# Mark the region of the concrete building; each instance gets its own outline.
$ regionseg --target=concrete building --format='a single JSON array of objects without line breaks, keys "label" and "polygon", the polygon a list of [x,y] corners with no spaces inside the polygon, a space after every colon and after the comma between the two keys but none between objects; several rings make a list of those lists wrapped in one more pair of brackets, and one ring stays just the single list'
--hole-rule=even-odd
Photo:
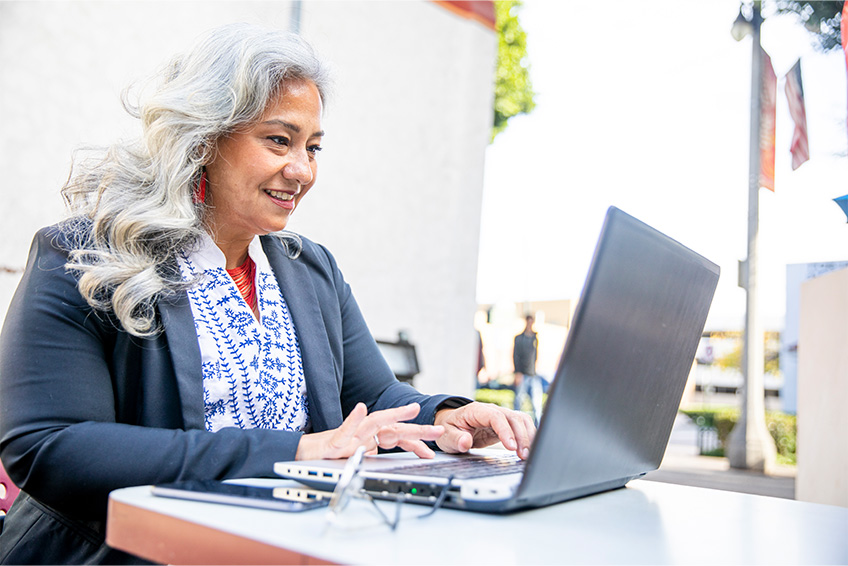
[{"label": "concrete building", "polygon": [[423,1],[225,1],[217,2],[91,1],[39,2],[0,0],[0,172],[0,316],[4,315],[24,264],[33,232],[64,217],[59,190],[68,176],[73,150],[82,145],[101,145],[137,133],[137,124],[123,110],[119,96],[126,86],[151,74],[173,54],[186,48],[205,30],[224,23],[244,21],[299,31],[334,65],[336,82],[323,122],[326,132],[318,182],[297,213],[289,228],[330,247],[348,279],[376,339],[394,339],[402,329],[417,348],[421,372],[414,383],[423,391],[470,394],[476,369],[475,295],[484,154],[490,135],[497,38],[492,28],[451,8],[453,3]]}]

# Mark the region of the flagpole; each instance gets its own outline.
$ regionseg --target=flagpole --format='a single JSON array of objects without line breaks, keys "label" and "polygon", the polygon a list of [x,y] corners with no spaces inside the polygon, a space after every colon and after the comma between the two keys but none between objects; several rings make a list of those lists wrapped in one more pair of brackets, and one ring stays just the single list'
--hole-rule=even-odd
[{"label": "flagpole", "polygon": [[753,13],[750,21],[752,40],[752,63],[748,198],[748,234],[747,257],[743,269],[743,285],[746,290],[746,308],[743,353],[743,394],[739,419],[728,437],[727,456],[731,467],[755,470],[769,473],[775,461],[776,449],[765,423],[763,368],[764,360],[764,335],[759,313],[758,258],[760,172],[761,168],[761,103],[763,59],[761,52],[760,32],[762,20],[759,0],[753,2]]},{"label": "flagpole", "polygon": [[290,13],[289,32],[296,34],[300,33],[302,13],[302,0],[293,0],[291,7]]}]

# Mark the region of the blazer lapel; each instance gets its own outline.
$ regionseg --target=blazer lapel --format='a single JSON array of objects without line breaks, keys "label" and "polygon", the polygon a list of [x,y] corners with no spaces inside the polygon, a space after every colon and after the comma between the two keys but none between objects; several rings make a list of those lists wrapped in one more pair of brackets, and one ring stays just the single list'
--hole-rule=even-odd
[{"label": "blazer lapel", "polygon": [[171,298],[160,301],[159,308],[165,333],[173,364],[179,393],[185,429],[205,429],[201,357],[193,316],[187,293],[183,291]]},{"label": "blazer lapel", "polygon": [[343,420],[340,402],[340,373],[335,365],[320,305],[320,300],[314,285],[310,271],[303,261],[290,259],[274,236],[261,237],[264,251],[274,271],[295,326],[301,353],[307,389],[310,421],[314,431],[321,431],[339,426]]}]

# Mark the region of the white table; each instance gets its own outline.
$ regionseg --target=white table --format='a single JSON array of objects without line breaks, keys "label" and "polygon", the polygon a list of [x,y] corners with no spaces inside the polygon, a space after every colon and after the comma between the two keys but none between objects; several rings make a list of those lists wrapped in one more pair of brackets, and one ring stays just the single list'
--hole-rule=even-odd
[{"label": "white table", "polygon": [[[447,564],[848,564],[848,509],[767,497],[644,481],[633,481],[626,488],[540,509],[498,516],[441,509],[427,519],[414,518],[427,508],[405,504],[401,523],[393,533],[366,502],[356,499],[344,513],[345,527],[326,527],[326,508],[296,514],[152,497],[149,486],[122,489],[111,493],[106,541],[114,547],[163,563],[246,564],[250,563]],[[272,485],[290,485],[287,480],[256,480]]]}]

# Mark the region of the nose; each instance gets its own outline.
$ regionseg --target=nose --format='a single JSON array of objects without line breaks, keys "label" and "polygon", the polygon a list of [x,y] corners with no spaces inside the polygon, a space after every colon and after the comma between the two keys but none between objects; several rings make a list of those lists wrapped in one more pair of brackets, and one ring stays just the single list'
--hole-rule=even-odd
[{"label": "nose", "polygon": [[296,181],[301,185],[307,185],[311,183],[313,179],[313,174],[308,155],[306,149],[288,153],[291,159],[283,168],[283,174],[284,178]]}]

